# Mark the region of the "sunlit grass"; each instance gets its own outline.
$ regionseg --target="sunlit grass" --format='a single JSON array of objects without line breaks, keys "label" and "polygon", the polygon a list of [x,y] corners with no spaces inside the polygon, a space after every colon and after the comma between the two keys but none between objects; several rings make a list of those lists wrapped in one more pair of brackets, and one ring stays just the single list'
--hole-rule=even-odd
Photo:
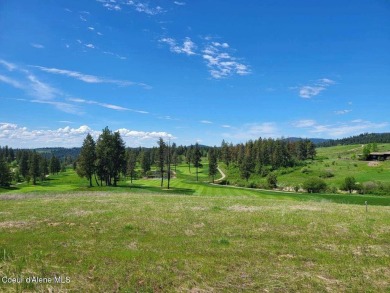
[{"label": "sunlit grass", "polygon": [[288,198],[278,199],[248,195],[195,196],[152,193],[128,193],[82,192],[84,193],[3,195],[0,206],[0,247],[7,256],[1,260],[0,274],[10,276],[70,277],[71,283],[62,285],[0,284],[0,291],[5,292],[21,291],[29,286],[32,291],[67,289],[86,292],[183,291],[252,291],[341,292],[350,291],[383,292],[390,289],[390,211],[388,207],[370,206],[367,213],[364,206],[334,204],[329,202],[295,201]]}]

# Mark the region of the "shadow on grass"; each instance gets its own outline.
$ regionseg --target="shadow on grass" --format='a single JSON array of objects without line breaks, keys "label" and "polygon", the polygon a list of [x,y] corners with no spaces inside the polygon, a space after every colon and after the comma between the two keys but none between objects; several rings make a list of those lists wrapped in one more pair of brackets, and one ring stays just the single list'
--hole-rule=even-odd
[{"label": "shadow on grass", "polygon": [[183,188],[171,187],[170,189],[152,186],[148,186],[141,184],[133,184],[125,187],[131,192],[143,192],[147,191],[148,192],[165,193],[172,194],[170,193],[176,194],[180,194],[191,195],[195,193],[195,189]]}]

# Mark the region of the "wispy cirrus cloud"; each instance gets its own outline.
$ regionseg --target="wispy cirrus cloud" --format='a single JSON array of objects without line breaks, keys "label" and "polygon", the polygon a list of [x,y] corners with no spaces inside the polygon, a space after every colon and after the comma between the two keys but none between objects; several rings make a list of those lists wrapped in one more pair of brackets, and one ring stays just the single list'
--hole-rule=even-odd
[{"label": "wispy cirrus cloud", "polygon": [[198,122],[201,122],[199,123],[206,124],[212,124],[214,123],[208,120],[202,120]]},{"label": "wispy cirrus cloud", "polygon": [[336,83],[332,80],[327,78],[323,78],[318,80],[313,84],[311,85],[307,85],[299,87],[299,96],[303,98],[309,99],[320,94],[321,92],[325,90],[330,86]]},{"label": "wispy cirrus cloud", "polygon": [[197,55],[194,51],[197,47],[193,41],[188,37],[184,40],[182,45],[178,45],[177,41],[175,39],[171,38],[163,38],[159,40],[159,42],[168,44],[170,48],[170,51],[176,53],[181,54],[185,54],[190,56],[193,55]]},{"label": "wispy cirrus cloud", "polygon": [[335,111],[333,112],[337,115],[342,115],[352,112],[352,110],[337,110],[339,111]]},{"label": "wispy cirrus cloud", "polygon": [[2,75],[0,75],[0,82],[2,82],[11,85],[12,87],[20,89],[24,89],[25,87],[22,83],[10,77]]},{"label": "wispy cirrus cloud", "polygon": [[16,65],[1,59],[0,60],[0,64],[5,67],[8,71],[12,71],[18,68],[17,67]]},{"label": "wispy cirrus cloud", "polygon": [[251,139],[257,139],[260,137],[268,138],[269,137],[275,138],[280,136],[280,131],[276,123],[272,122],[265,122],[263,123],[248,123],[236,128],[231,128],[231,131],[222,134],[224,137],[238,141],[243,141]]},{"label": "wispy cirrus cloud", "polygon": [[295,121],[291,123],[292,125],[293,126],[297,128],[304,128],[313,126],[317,123],[316,122],[315,120],[308,119],[305,119],[301,120]]},{"label": "wispy cirrus cloud", "polygon": [[84,113],[76,106],[72,104],[67,103],[58,101],[44,100],[30,100],[31,103],[46,104],[53,106],[59,110],[66,113],[73,114],[77,114],[79,115]]},{"label": "wispy cirrus cloud", "polygon": [[[102,131],[93,129],[87,125],[82,125],[78,127],[72,127],[68,126],[55,129],[30,129],[24,126],[6,122],[0,122],[0,145],[8,145],[12,147],[22,147],[31,148],[52,146],[73,147],[80,147],[85,137],[89,132],[96,140]],[[170,133],[162,131],[141,131],[123,128],[115,130],[120,133],[123,139],[128,146],[150,146],[154,145],[156,140],[160,137],[164,139],[174,139],[175,137]]]},{"label": "wispy cirrus cloud", "polygon": [[33,96],[41,100],[49,100],[54,98],[58,95],[62,95],[61,91],[42,81],[35,75],[26,69],[11,63],[4,60],[0,60],[0,65],[6,68],[9,72],[13,72],[14,76],[10,77],[5,75],[0,75],[0,81],[8,84],[18,89],[22,90],[31,96]]},{"label": "wispy cirrus cloud", "polygon": [[359,134],[365,131],[372,131],[382,129],[389,126],[389,122],[382,122],[378,123],[361,119],[358,119],[346,122],[341,122],[330,124],[323,124],[319,123],[314,120],[301,120],[291,124],[297,128],[306,128],[308,132],[318,135],[324,136],[325,138],[329,137],[334,138],[340,138],[348,136],[355,135]]},{"label": "wispy cirrus cloud", "polygon": [[31,46],[37,49],[44,49],[45,47],[41,44],[35,43],[31,43]]},{"label": "wispy cirrus cloud", "polygon": [[51,68],[40,66],[31,66],[45,72],[58,75],[61,75],[77,79],[84,82],[89,83],[95,84],[100,83],[109,83],[114,84],[120,86],[131,86],[135,85],[140,86],[147,88],[151,87],[143,83],[139,83],[130,81],[122,80],[109,79],[93,75],[86,74],[75,71],[67,70],[65,69]]},{"label": "wispy cirrus cloud", "polygon": [[79,103],[87,104],[96,105],[109,109],[119,111],[127,111],[134,112],[142,114],[149,114],[149,112],[141,110],[137,110],[124,107],[116,105],[105,103],[95,101],[91,100],[87,100],[76,98],[69,98],[68,101]]},{"label": "wispy cirrus cloud", "polygon": [[174,4],[181,6],[187,5],[186,4],[186,2],[184,2],[174,1]]}]

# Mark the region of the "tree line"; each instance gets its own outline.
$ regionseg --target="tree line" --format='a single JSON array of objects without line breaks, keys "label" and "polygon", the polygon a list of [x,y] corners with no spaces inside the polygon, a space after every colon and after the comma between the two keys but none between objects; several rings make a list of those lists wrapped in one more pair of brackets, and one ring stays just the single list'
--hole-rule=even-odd
[{"label": "tree line", "polygon": [[248,180],[251,174],[258,174],[264,176],[268,175],[272,171],[282,168],[293,167],[299,165],[301,161],[314,158],[316,154],[316,149],[314,143],[307,139],[303,139],[295,141],[290,141],[283,139],[264,139],[260,138],[256,140],[250,140],[244,144],[242,143],[234,145],[226,143],[223,139],[219,152],[219,160],[223,162],[228,167],[232,164],[239,168],[240,172],[242,178]]},{"label": "tree line", "polygon": [[324,142],[320,143],[317,144],[318,147],[328,147],[340,145],[360,144],[379,143],[390,143],[390,133],[364,133],[362,134],[345,138],[342,139],[328,140]]},{"label": "tree line", "polygon": [[4,147],[0,147],[0,186],[7,187],[11,185],[12,181],[19,182],[25,181],[34,185],[35,185],[39,179],[41,182],[45,180],[47,175],[58,173],[66,168],[57,157],[52,154],[50,158],[46,155],[41,154],[34,150],[27,150],[19,149],[15,150],[6,146]]}]

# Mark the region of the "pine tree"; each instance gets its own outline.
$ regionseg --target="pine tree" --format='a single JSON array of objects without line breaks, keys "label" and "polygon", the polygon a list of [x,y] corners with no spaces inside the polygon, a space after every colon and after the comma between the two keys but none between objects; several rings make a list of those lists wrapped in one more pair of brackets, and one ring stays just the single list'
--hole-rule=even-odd
[{"label": "pine tree", "polygon": [[41,182],[44,181],[49,172],[48,167],[48,163],[46,158],[42,157],[41,156],[39,164],[39,168],[40,178]]},{"label": "pine tree", "polygon": [[189,173],[191,173],[191,163],[193,159],[193,146],[192,144],[189,148],[188,147],[185,155],[187,165],[188,163]]},{"label": "pine tree", "polygon": [[136,156],[135,152],[134,152],[130,150],[128,153],[127,164],[127,173],[130,177],[131,184],[134,177],[136,165]]},{"label": "pine tree", "polygon": [[23,151],[20,158],[19,165],[19,169],[20,173],[23,177],[26,180],[29,173],[28,153],[25,151]]},{"label": "pine tree", "polygon": [[196,169],[196,179],[198,182],[198,168],[200,168],[202,167],[201,160],[202,154],[198,143],[196,143],[195,146],[193,154],[193,164]]},{"label": "pine tree", "polygon": [[0,158],[0,186],[7,187],[9,187],[11,183],[12,179],[12,175],[9,167],[5,160],[2,158]]},{"label": "pine tree", "polygon": [[212,178],[212,182],[214,183],[215,177],[218,171],[217,157],[217,153],[216,148],[210,148],[208,153],[209,169],[209,176],[213,177]]},{"label": "pine tree", "polygon": [[34,151],[30,153],[29,164],[29,174],[33,181],[33,185],[36,185],[36,180],[39,175],[40,175],[39,162],[40,159],[39,154]]},{"label": "pine tree", "polygon": [[81,177],[86,177],[89,182],[89,186],[92,187],[92,177],[96,170],[95,162],[96,160],[96,154],[95,149],[96,145],[94,140],[90,134],[88,133],[85,139],[84,140],[78,159],[77,168],[76,167],[77,174]]},{"label": "pine tree", "polygon": [[146,150],[142,150],[140,154],[140,159],[141,167],[142,169],[144,174],[146,175],[147,172],[150,171],[151,167],[150,156],[149,152]]},{"label": "pine tree", "polygon": [[114,186],[117,186],[117,181],[119,180],[119,176],[122,169],[123,171],[125,164],[126,166],[125,149],[125,144],[122,138],[121,137],[119,132],[115,132],[113,135],[113,152],[111,155],[111,157],[113,161],[113,174],[112,174],[114,181]]},{"label": "pine tree", "polygon": [[166,149],[166,145],[163,139],[160,137],[157,143],[158,143],[159,147],[159,155],[157,165],[159,167],[161,175],[161,187],[163,187],[164,168],[165,156]]}]

